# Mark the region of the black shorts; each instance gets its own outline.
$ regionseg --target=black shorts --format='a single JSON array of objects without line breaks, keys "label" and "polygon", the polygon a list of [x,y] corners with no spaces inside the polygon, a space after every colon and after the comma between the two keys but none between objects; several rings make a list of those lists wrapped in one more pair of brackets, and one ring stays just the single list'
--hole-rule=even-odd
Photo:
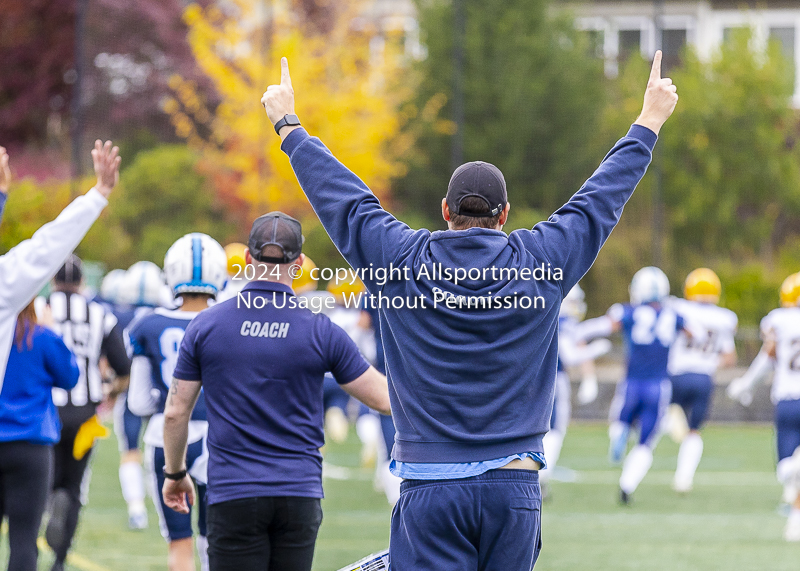
[{"label": "black shorts", "polygon": [[258,497],[233,500],[209,505],[207,511],[208,551],[210,571],[310,571],[312,563],[316,538],[322,519],[321,500],[317,498],[289,497]]}]

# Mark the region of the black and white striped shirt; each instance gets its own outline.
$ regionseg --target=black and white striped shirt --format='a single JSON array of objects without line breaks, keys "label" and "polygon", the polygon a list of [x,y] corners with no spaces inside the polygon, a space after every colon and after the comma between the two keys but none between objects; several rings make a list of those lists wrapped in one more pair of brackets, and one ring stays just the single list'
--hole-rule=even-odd
[{"label": "black and white striped shirt", "polygon": [[60,334],[68,348],[74,353],[80,370],[80,378],[75,388],[68,392],[57,388],[53,389],[53,400],[57,407],[89,407],[93,411],[94,407],[103,400],[102,376],[99,366],[100,358],[105,356],[117,376],[127,376],[130,371],[130,361],[126,353],[122,330],[111,310],[99,303],[91,301],[81,294],[61,291],[54,291],[47,300],[53,319],[53,329]]}]

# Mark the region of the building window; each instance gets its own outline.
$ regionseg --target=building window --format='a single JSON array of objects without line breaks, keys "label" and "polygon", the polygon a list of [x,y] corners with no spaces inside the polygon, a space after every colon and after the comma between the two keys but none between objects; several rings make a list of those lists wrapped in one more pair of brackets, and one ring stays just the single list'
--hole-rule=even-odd
[{"label": "building window", "polygon": [[781,45],[783,53],[790,61],[794,62],[795,58],[795,27],[771,27],[769,30],[769,36],[770,40],[777,40]]},{"label": "building window", "polygon": [[662,65],[666,73],[674,67],[680,65],[682,51],[687,42],[687,29],[666,29],[662,31],[662,41],[663,61]]},{"label": "building window", "polygon": [[604,32],[601,30],[585,30],[584,33],[587,39],[587,43],[588,53],[591,57],[602,58],[604,57]]},{"label": "building window", "polygon": [[619,30],[619,59],[620,63],[624,63],[632,54],[640,53],[641,49],[641,30]]}]

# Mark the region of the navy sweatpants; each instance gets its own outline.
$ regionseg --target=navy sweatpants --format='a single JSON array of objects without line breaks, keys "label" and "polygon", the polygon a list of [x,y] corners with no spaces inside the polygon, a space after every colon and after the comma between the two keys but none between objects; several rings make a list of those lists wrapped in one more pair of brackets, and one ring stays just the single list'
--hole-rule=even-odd
[{"label": "navy sweatpants", "polygon": [[390,549],[391,571],[531,571],[541,550],[541,495],[537,471],[496,469],[475,477],[449,480],[405,480],[401,485],[401,494],[392,514]]}]

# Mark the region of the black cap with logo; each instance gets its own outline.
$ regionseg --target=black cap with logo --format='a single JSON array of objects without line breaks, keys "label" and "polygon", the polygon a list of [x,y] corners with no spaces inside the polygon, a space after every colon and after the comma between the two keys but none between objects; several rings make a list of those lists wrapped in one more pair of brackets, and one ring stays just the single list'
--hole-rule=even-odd
[{"label": "black cap with logo", "polygon": [[[281,212],[271,212],[257,218],[252,226],[248,241],[248,247],[252,258],[263,263],[284,264],[295,261],[301,253],[304,239],[300,222],[293,218]],[[267,246],[277,246],[283,253],[283,257],[273,257],[263,256],[261,252]]]},{"label": "black cap with logo", "polygon": [[[451,213],[461,215],[475,217],[494,217],[504,210],[507,201],[507,194],[505,181],[501,171],[492,164],[480,161],[476,161],[461,165],[454,172],[449,183],[446,200]],[[482,199],[488,207],[488,211],[480,212],[463,211],[460,204],[467,197],[476,197]]]}]

